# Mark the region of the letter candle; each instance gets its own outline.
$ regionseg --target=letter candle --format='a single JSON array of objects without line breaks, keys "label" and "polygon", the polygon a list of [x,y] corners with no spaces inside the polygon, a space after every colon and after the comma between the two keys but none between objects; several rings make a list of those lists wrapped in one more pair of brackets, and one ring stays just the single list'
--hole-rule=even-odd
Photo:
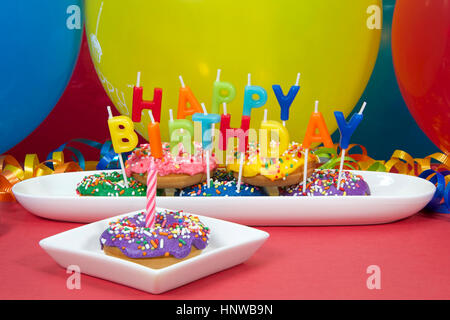
[{"label": "letter candle", "polygon": [[242,116],[241,120],[241,124],[240,128],[230,128],[231,115],[227,113],[227,107],[226,103],[223,103],[223,113],[221,116],[220,126],[220,130],[221,134],[219,142],[219,150],[227,150],[228,140],[232,137],[238,138],[238,152],[246,152],[248,145],[248,131],[250,127],[250,116]]},{"label": "letter candle", "polygon": [[185,152],[192,154],[192,137],[194,134],[194,127],[192,121],[185,119],[179,119],[173,120],[173,113],[172,109],[169,109],[169,120],[168,124],[169,130],[169,137],[171,148],[171,152],[174,154],[178,154],[178,146],[180,142],[183,144],[183,148]]},{"label": "letter candle", "polygon": [[280,117],[284,126],[286,126],[286,121],[289,120],[289,110],[296,96],[300,89],[299,83],[300,77],[300,73],[298,73],[295,85],[291,86],[291,87],[287,95],[285,96],[281,87],[281,86],[276,84],[272,86],[273,90],[281,109],[281,113]]},{"label": "letter candle", "polygon": [[158,88],[154,88],[154,97],[152,101],[147,101],[143,100],[143,87],[140,87],[140,78],[141,74],[139,71],[137,74],[137,80],[136,84],[133,88],[132,114],[132,122],[141,122],[141,117],[142,111],[146,109],[152,110],[154,117],[158,123],[160,121],[161,109],[162,93],[162,89]]},{"label": "letter candle", "polygon": [[155,158],[161,159],[163,155],[161,139],[160,132],[160,127],[158,122],[157,121],[156,123],[151,110],[148,111],[151,121],[148,126],[149,146],[150,144],[151,155]]},{"label": "letter candle", "polygon": [[[323,142],[324,146],[328,148],[333,148],[333,143],[330,136],[324,119],[322,115],[318,110],[319,101],[315,101],[315,110],[312,114],[309,121],[304,139],[302,145],[305,150],[304,168],[303,187],[303,193],[305,193],[306,189],[307,169],[309,150],[313,142]],[[316,130],[320,131],[316,134]]]},{"label": "letter candle", "polygon": [[[277,158],[287,150],[289,146],[290,139],[288,130],[280,122],[272,120],[267,120],[267,108],[264,111],[264,117],[261,123],[260,128],[260,141],[259,143],[260,157]],[[278,143],[275,148],[272,143],[272,132],[276,131],[278,138]],[[271,138],[268,139],[269,132]]]},{"label": "letter candle", "polygon": [[359,112],[359,113],[353,115],[348,123],[346,121],[343,113],[339,111],[335,111],[334,113],[338,126],[340,133],[340,140],[339,144],[342,151],[339,170],[337,187],[341,188],[342,183],[341,181],[346,150],[349,146],[350,139],[352,135],[356,129],[363,119],[363,113],[365,108],[368,103],[364,102]]},{"label": "letter candle", "polygon": [[[239,167],[238,176],[238,180],[236,186],[236,192],[239,193],[240,193],[240,189],[242,182],[243,167],[247,145],[245,142],[249,138],[245,137],[244,140],[244,146],[245,144],[244,150],[240,149],[241,144],[242,146],[241,140],[243,139],[239,139],[239,145],[238,150],[240,153]],[[265,112],[265,118],[267,113]],[[266,111],[268,109],[264,110]]]},{"label": "letter candle", "polygon": [[[192,115],[195,113],[201,113],[202,111],[201,107],[191,90],[188,86],[186,86],[181,75],[180,74],[179,78],[181,85],[179,91],[179,95],[177,115],[177,119],[184,119],[188,116]],[[190,107],[186,106],[189,102]]]},{"label": "letter candle", "polygon": [[230,103],[235,97],[236,93],[236,89],[232,84],[228,82],[220,81],[220,77],[221,69],[218,69],[217,74],[216,80],[213,85],[212,108],[212,113],[219,114],[220,112],[220,104],[226,103]]},{"label": "letter candle", "polygon": [[[253,108],[258,108],[264,106],[267,101],[267,93],[265,89],[259,86],[252,86],[251,83],[251,75],[249,72],[248,77],[248,83],[246,87],[245,86],[244,98],[243,115],[247,116],[251,116],[251,112]],[[259,99],[253,99],[253,95],[257,95]]]},{"label": "letter candle", "polygon": [[138,138],[136,133],[134,131],[134,125],[132,121],[129,117],[125,116],[119,116],[113,117],[110,106],[107,106],[108,114],[108,125],[114,150],[118,155],[119,161],[122,171],[125,187],[128,188],[128,183],[122,156],[122,153],[132,151],[136,146],[138,142]]},{"label": "letter candle", "polygon": [[212,124],[220,122],[220,116],[217,114],[208,114],[204,103],[201,103],[202,108],[204,113],[196,113],[192,115],[192,120],[197,122],[201,122],[202,140],[202,147],[205,152],[207,168],[207,184],[209,188],[211,180],[210,177],[210,155],[212,147]]}]

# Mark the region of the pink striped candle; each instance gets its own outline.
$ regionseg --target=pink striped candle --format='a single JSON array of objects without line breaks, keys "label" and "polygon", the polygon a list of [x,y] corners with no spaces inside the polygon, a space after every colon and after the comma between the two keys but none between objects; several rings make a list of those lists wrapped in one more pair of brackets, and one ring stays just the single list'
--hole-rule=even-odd
[{"label": "pink striped candle", "polygon": [[152,228],[155,222],[156,214],[156,203],[157,181],[157,174],[156,167],[153,160],[151,161],[147,172],[147,190],[146,195],[147,199],[146,204],[146,218],[145,223],[147,228]]}]

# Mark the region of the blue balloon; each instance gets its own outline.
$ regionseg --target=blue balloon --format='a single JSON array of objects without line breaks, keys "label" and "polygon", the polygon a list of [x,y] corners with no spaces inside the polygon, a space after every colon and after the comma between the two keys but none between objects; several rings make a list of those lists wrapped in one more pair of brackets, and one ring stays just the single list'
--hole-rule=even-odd
[{"label": "blue balloon", "polygon": [[0,126],[0,154],[8,150],[24,139],[28,135],[45,119],[57,102],[64,91],[71,77],[80,50],[83,26],[82,15],[83,7],[82,0],[15,0],[13,1],[2,1],[0,5],[0,28],[2,32],[2,49],[0,53]]},{"label": "blue balloon", "polygon": [[[375,66],[368,84],[360,100],[348,118],[358,111],[363,102],[368,101],[364,113],[364,123],[359,126],[352,137],[351,142],[363,145],[367,148],[368,155],[378,160],[388,160],[396,149],[404,150],[414,157],[423,157],[439,151],[418,126],[409,111],[400,92],[396,78],[392,59],[391,36],[392,21],[396,0],[383,0],[383,26],[379,52]],[[334,142],[340,138],[338,129],[331,135]]]}]

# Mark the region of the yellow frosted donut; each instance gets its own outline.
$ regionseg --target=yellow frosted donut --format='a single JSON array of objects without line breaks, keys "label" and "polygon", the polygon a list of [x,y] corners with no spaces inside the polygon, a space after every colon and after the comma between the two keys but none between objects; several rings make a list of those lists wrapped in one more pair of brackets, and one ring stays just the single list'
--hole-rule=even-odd
[{"label": "yellow frosted donut", "polygon": [[[304,162],[304,150],[299,143],[291,142],[286,151],[277,158],[261,158],[257,145],[249,143],[249,151],[243,166],[242,177],[253,177],[259,175],[261,175],[273,181],[285,178],[303,166]],[[227,170],[235,172],[239,172],[239,157],[232,163],[227,165]],[[310,153],[309,156],[309,161],[318,161],[317,157]]]}]

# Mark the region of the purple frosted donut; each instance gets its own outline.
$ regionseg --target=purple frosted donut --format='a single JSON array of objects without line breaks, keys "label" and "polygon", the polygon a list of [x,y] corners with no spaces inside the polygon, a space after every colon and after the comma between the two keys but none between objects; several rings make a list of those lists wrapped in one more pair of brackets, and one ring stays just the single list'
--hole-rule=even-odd
[{"label": "purple frosted donut", "polygon": [[101,234],[100,241],[101,249],[105,246],[118,248],[123,254],[129,258],[146,258],[165,257],[172,256],[178,259],[181,259],[189,255],[192,246],[202,251],[208,244],[210,229],[201,222],[196,216],[185,214],[180,211],[161,210],[163,211],[157,212],[154,227],[150,228],[145,227],[145,213],[143,212],[127,217],[121,218],[110,223],[108,228]]},{"label": "purple frosted donut", "polygon": [[343,171],[340,187],[338,189],[338,170],[332,169],[316,170],[307,180],[305,193],[303,193],[303,183],[296,185],[283,188],[280,188],[280,196],[355,196],[370,195],[370,190],[368,184],[364,180],[362,176],[353,173],[349,171]]}]

